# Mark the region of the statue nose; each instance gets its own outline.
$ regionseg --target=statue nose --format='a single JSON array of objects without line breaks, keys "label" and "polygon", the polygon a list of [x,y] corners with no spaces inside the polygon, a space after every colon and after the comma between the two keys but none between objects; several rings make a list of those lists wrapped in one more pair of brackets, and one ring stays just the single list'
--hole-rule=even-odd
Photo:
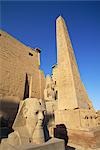
[{"label": "statue nose", "polygon": [[38,117],[39,120],[43,120],[43,113],[41,112],[39,112]]}]

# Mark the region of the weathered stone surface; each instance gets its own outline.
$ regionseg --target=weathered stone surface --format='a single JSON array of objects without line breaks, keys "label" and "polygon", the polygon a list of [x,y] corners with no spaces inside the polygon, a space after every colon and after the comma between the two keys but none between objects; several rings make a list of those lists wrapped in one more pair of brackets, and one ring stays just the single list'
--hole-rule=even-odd
[{"label": "weathered stone surface", "polygon": [[1,142],[2,148],[4,145],[8,145],[15,146],[30,143],[39,144],[44,143],[44,134],[42,125],[44,117],[43,115],[43,111],[45,111],[45,108],[41,107],[43,106],[42,101],[39,101],[39,99],[33,98],[28,98],[23,101],[21,101],[18,113],[14,122],[13,126],[14,132],[11,133],[6,140],[5,142],[5,140]]},{"label": "weathered stone surface", "polygon": [[47,142],[42,144],[35,145],[31,144],[25,144],[18,146],[18,145],[15,147],[8,146],[10,147],[8,148],[5,144],[5,148],[6,149],[1,149],[3,148],[1,147],[0,146],[1,150],[3,150],[7,149],[6,150],[64,150],[64,141],[60,139],[53,138],[51,139]]},{"label": "weathered stone surface", "polygon": [[[100,142],[97,141],[100,139],[100,129],[98,129],[98,133],[94,134],[95,128],[97,128],[98,127],[100,123],[100,119],[99,112],[96,112],[93,107],[91,102],[89,99],[84,86],[81,80],[73,49],[71,43],[67,29],[64,20],[61,16],[59,16],[56,21],[56,28],[57,48],[57,65],[53,66],[52,77],[53,80],[56,84],[56,89],[58,92],[58,101],[57,103],[58,109],[55,110],[55,124],[58,125],[63,123],[66,127],[68,129],[68,133],[69,141],[72,140],[71,142],[77,145],[80,145],[82,149],[87,148],[96,148],[100,147]],[[78,137],[80,142],[78,144],[77,141]],[[73,130],[73,133],[71,134],[70,130]],[[87,138],[87,143],[86,141]]]},{"label": "weathered stone surface", "polygon": [[100,128],[95,128],[93,129],[85,131],[87,130],[68,130],[69,134],[68,132],[69,138],[68,145],[72,146],[78,149],[78,147],[80,147],[79,150],[99,150],[100,148]]},{"label": "weathered stone surface", "polygon": [[40,83],[40,79],[41,73],[39,69],[40,63],[40,53],[35,49],[29,48],[31,47],[26,46],[14,38],[10,35],[3,31],[0,31],[1,34],[0,39],[0,49],[1,47],[0,54],[0,60],[2,65],[0,65],[2,71],[0,74],[1,75],[0,82],[0,94],[8,96],[17,96],[21,98],[19,99],[23,99],[25,90],[25,83],[28,82],[27,85],[28,83],[27,87],[30,83],[30,79],[32,76],[33,84],[34,82],[32,89],[32,96],[30,97],[43,98],[43,92],[41,97],[40,95],[41,89]]},{"label": "weathered stone surface", "polygon": [[74,110],[56,110],[55,113],[55,123],[58,124],[63,122],[65,124],[68,129],[83,129],[94,128],[98,126],[99,126],[98,123],[98,117],[96,113],[97,112],[95,112],[91,110],[78,109]]},{"label": "weathered stone surface", "polygon": [[83,84],[80,78],[80,77],[76,61],[74,54],[74,53],[70,40],[66,26],[64,21],[62,17],[61,16],[57,18],[56,23],[56,29],[57,47],[57,51],[58,55],[57,60],[58,78],[57,77],[58,83],[58,109],[62,110],[67,109],[83,108],[87,109],[92,108],[92,104],[90,101],[86,92]]},{"label": "weathered stone surface", "polygon": [[98,116],[92,105],[91,101],[90,101],[86,92],[83,84],[80,77],[79,73],[78,68],[71,43],[69,36],[64,20],[61,16],[59,16],[56,21],[56,29],[57,47],[57,51],[58,55],[57,56],[57,65],[55,66],[53,66],[53,71],[52,78],[56,84],[56,88],[58,92],[58,109],[56,109],[55,114],[55,123],[58,124],[63,122],[66,126],[68,129],[91,128],[98,126]]},{"label": "weathered stone surface", "polygon": [[[0,30],[1,35],[0,38],[0,106],[1,104],[0,108],[2,108],[2,115],[6,114],[9,118],[13,112],[17,107],[16,104],[18,105],[20,100],[30,97],[39,98],[43,98],[45,84],[45,80],[44,73],[39,69],[40,65],[40,53],[37,49],[33,49],[27,46],[26,46],[17,40],[7,33],[3,31]],[[14,107],[10,107],[12,103]],[[16,110],[15,115],[17,112]],[[13,116],[15,117],[14,113]],[[12,119],[11,124],[13,121]]]},{"label": "weathered stone surface", "polygon": [[20,105],[19,111],[16,117],[15,121],[13,125],[13,128],[16,132],[17,130],[19,134],[25,138],[28,138],[28,141],[31,142],[38,143],[38,142],[40,143],[44,141],[43,128],[42,129],[43,115],[43,111],[45,111],[45,108],[42,107],[42,101],[39,101],[39,99],[33,98],[27,98],[27,99],[21,102],[21,107]]},{"label": "weathered stone surface", "polygon": [[55,100],[56,98],[55,85],[52,79],[49,75],[47,75],[46,80],[44,92],[44,98],[46,101],[49,100]]}]

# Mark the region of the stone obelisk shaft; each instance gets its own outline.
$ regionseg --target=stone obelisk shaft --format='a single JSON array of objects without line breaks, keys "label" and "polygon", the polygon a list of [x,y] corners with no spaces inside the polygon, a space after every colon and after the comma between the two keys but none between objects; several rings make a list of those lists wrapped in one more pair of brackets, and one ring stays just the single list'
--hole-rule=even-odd
[{"label": "stone obelisk shaft", "polygon": [[57,47],[57,55],[58,73],[58,109],[65,110],[63,109],[68,109],[83,108],[88,109],[92,107],[91,102],[90,102],[87,94],[80,78],[80,76],[74,53],[69,36],[66,25],[65,24],[64,19],[60,16],[59,16],[56,21],[56,29]]}]

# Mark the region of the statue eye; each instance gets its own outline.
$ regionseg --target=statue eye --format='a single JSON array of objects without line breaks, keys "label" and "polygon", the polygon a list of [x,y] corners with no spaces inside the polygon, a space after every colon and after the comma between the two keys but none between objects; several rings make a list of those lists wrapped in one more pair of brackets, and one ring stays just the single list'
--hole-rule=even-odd
[{"label": "statue eye", "polygon": [[40,101],[39,104],[41,105]]},{"label": "statue eye", "polygon": [[38,113],[38,111],[36,111],[36,116]]}]

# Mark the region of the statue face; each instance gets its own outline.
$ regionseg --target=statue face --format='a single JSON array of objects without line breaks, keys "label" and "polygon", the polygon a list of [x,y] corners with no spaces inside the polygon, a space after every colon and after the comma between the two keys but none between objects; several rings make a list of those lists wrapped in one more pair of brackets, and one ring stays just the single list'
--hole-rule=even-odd
[{"label": "statue face", "polygon": [[25,116],[26,121],[26,125],[28,128],[29,130],[30,128],[30,132],[31,134],[34,130],[38,122],[42,125],[43,119],[42,107],[41,104],[38,99],[29,98],[25,100],[25,104],[26,102],[23,114],[24,118]]},{"label": "statue face", "polygon": [[27,121],[33,119],[31,120],[36,120],[37,122],[38,116],[39,111],[43,111],[41,110],[41,106],[38,100],[36,99],[27,99],[26,102],[27,100],[24,112],[23,116],[24,114],[24,118],[25,116]]},{"label": "statue face", "polygon": [[25,127],[25,125],[30,135],[33,134],[35,128],[38,122],[39,122],[40,125],[42,125],[43,119],[43,115],[42,111],[43,112],[42,104],[43,103],[39,102],[39,99],[33,98],[28,98],[24,100],[22,105],[17,115],[14,125],[14,127],[19,127],[19,128],[23,126]]}]

